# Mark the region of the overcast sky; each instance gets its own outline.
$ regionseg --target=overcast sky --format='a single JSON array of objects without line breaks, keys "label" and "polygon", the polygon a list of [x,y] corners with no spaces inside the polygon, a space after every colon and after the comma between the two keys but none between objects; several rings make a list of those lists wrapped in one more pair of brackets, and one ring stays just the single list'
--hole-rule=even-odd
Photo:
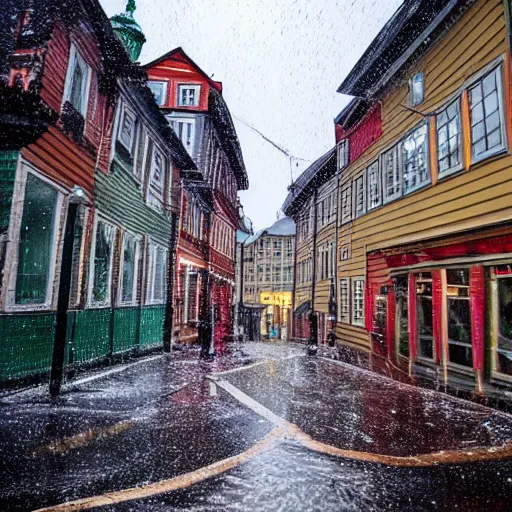
[{"label": "overcast sky", "polygon": [[[209,75],[223,83],[223,93],[234,120],[240,141],[249,178],[250,190],[240,193],[245,212],[252,220],[256,230],[272,225],[286,196],[291,177],[290,160],[243,123],[253,126],[296,157],[308,160],[295,161],[292,166],[294,179],[312,162],[334,145],[334,118],[348,101],[348,97],[336,93],[336,89],[381,28],[403,1],[396,0],[137,0],[136,18],[147,38],[140,60],[145,63],[179,46]],[[100,0],[109,16],[124,11],[126,0]]]}]

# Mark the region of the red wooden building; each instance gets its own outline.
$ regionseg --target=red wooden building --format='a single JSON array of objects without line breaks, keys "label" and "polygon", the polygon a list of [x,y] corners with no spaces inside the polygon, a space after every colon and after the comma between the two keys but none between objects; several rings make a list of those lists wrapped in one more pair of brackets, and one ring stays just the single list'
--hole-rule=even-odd
[{"label": "red wooden building", "polygon": [[182,181],[182,202],[177,257],[177,283],[175,295],[175,340],[183,342],[192,342],[198,339],[210,354],[223,351],[224,342],[233,333],[233,309],[235,244],[238,221],[237,191],[248,189],[248,180],[240,147],[231,116],[222,95],[222,84],[211,79],[180,47],[145,65],[149,79],[148,85],[169,122],[196,164],[198,171],[189,173]]}]

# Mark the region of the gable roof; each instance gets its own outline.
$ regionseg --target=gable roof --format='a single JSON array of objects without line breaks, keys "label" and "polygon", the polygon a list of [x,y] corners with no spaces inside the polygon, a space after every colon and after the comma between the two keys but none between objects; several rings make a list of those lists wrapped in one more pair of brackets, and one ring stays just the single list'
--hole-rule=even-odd
[{"label": "gable roof", "polygon": [[278,220],[273,224],[269,227],[258,231],[258,232],[246,239],[245,244],[247,246],[252,244],[256,241],[263,236],[296,236],[296,227],[295,223],[292,218],[287,217]]},{"label": "gable roof", "polygon": [[200,74],[205,78],[209,85],[221,93],[222,91],[222,83],[211,79],[185,52],[182,47],[178,47],[152,61],[148,63],[143,66],[146,70],[154,67],[158,65],[167,60],[175,60],[188,63]]}]

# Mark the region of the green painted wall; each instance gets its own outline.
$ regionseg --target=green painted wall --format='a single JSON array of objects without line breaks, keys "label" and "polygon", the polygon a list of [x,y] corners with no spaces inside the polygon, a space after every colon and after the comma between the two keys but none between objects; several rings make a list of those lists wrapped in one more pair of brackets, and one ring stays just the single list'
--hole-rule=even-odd
[{"label": "green painted wall", "polygon": [[134,348],[137,343],[137,328],[139,316],[139,307],[134,307],[132,308],[124,308],[115,310],[114,315],[114,329],[113,350],[114,354],[123,352]]},{"label": "green painted wall", "polygon": [[165,310],[165,306],[155,306],[151,307],[147,307],[142,310],[141,319],[141,326],[140,343],[141,347],[159,344],[162,343],[164,314]]},{"label": "green painted wall", "polygon": [[74,354],[74,362],[77,363],[89,362],[106,357],[109,353],[110,343],[110,309],[88,309],[76,312],[75,334],[73,342]]}]

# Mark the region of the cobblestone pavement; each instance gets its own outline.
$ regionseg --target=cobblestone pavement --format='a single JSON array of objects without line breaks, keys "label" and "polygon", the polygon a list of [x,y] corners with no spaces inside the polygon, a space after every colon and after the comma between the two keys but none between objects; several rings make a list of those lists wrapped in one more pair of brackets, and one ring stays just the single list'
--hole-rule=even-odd
[{"label": "cobblestone pavement", "polygon": [[[55,400],[36,389],[2,399],[0,421],[0,510],[32,510],[82,498],[99,497],[72,510],[131,511],[188,510],[197,511],[426,510],[509,510],[512,496],[512,450],[504,449],[512,440],[512,416],[433,392],[407,386],[327,359],[306,357],[303,346],[278,343],[248,343],[239,350],[212,363],[199,363],[197,350],[186,350],[141,362],[94,380],[82,379],[66,387],[62,396]],[[378,460],[381,455],[408,462],[441,451],[451,464],[439,464],[435,458],[420,467],[397,467]],[[336,456],[301,442],[302,436],[337,450],[353,450],[346,456]],[[451,457],[452,453],[464,455],[465,464]],[[374,456],[374,463],[363,459]]]}]

